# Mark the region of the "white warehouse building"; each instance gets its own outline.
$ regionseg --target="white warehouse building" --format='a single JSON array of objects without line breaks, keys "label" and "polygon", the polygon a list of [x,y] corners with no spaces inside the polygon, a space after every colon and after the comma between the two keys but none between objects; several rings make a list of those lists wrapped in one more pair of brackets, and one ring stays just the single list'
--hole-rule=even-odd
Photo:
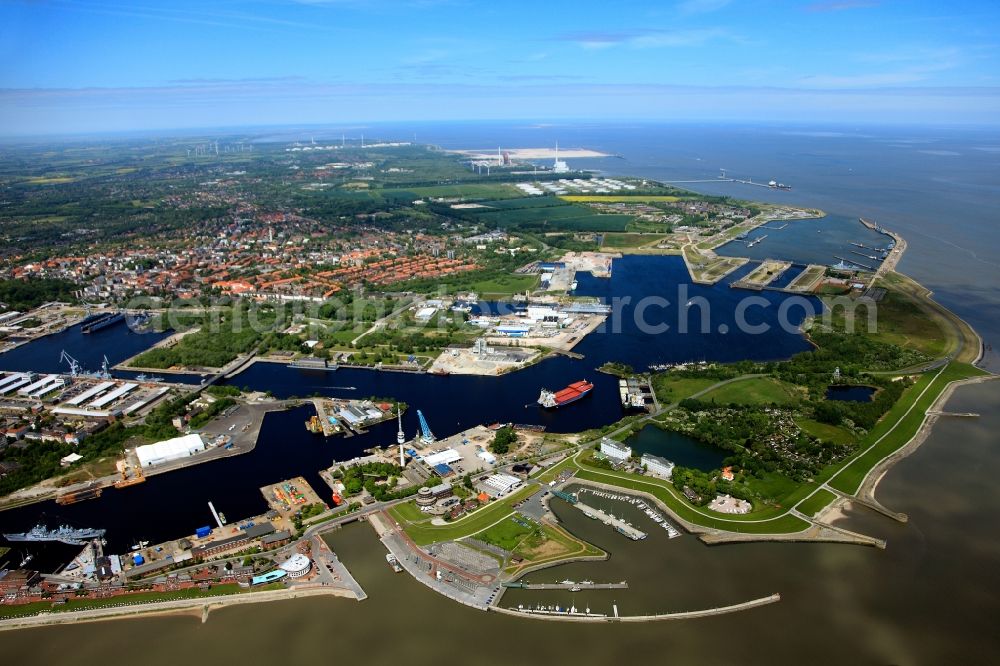
[{"label": "white warehouse building", "polygon": [[205,450],[205,445],[200,435],[196,434],[191,434],[163,441],[152,444],[136,447],[136,454],[140,463],[143,468],[190,456]]},{"label": "white warehouse building", "polygon": [[507,474],[494,474],[487,478],[483,483],[487,491],[498,497],[505,495],[517,488],[522,484],[522,480],[515,476]]}]

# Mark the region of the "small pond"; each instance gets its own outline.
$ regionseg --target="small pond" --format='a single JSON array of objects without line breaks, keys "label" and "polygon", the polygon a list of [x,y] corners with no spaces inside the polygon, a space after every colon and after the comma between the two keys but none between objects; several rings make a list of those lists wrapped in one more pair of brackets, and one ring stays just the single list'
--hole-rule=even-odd
[{"label": "small pond", "polygon": [[827,400],[831,400],[857,402],[866,402],[871,400],[877,389],[875,387],[860,385],[830,385],[827,390],[825,396]]}]

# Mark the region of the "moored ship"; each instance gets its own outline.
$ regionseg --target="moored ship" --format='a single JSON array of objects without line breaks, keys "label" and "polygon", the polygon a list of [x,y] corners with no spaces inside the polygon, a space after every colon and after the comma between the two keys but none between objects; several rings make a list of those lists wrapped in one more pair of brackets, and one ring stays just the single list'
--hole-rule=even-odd
[{"label": "moored ship", "polygon": [[12,542],[31,542],[58,541],[70,545],[84,545],[88,540],[103,537],[105,529],[80,528],[80,529],[72,528],[66,525],[50,530],[45,525],[39,524],[27,532],[21,533],[4,533],[4,538]]},{"label": "moored ship", "polygon": [[103,329],[121,322],[125,321],[126,317],[124,313],[120,312],[106,313],[97,317],[97,318],[89,321],[81,326],[82,333],[89,334]]},{"label": "moored ship", "polygon": [[538,399],[538,404],[547,409],[563,407],[576,401],[588,395],[594,388],[593,384],[585,380],[576,382],[557,392],[554,392],[543,388]]},{"label": "moored ship", "polygon": [[85,488],[60,495],[55,500],[57,504],[66,505],[90,499],[95,499],[100,497],[102,493],[102,487],[96,485],[92,485]]},{"label": "moored ship", "polygon": [[394,554],[390,553],[386,553],[386,560],[390,567],[397,573],[401,572],[403,569]]}]

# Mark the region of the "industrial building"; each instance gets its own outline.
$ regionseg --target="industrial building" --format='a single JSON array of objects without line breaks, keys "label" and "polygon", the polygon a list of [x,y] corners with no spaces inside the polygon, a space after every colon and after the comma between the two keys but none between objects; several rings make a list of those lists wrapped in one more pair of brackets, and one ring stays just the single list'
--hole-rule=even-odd
[{"label": "industrial building", "polygon": [[462,459],[461,454],[454,449],[449,448],[437,451],[423,457],[423,462],[430,467],[436,467],[442,464],[449,465]]},{"label": "industrial building", "polygon": [[90,399],[93,398],[116,385],[114,381],[103,381],[79,394],[65,403],[67,404],[76,407]]},{"label": "industrial building", "polygon": [[490,476],[483,482],[484,490],[496,497],[500,497],[506,495],[516,489],[522,484],[522,480],[515,476],[507,474],[495,474]]},{"label": "industrial building", "polygon": [[632,451],[631,447],[625,445],[615,440],[607,438],[603,438],[600,445],[600,453],[609,458],[615,462],[619,463],[627,461],[632,455]]},{"label": "industrial building", "polygon": [[661,457],[646,453],[641,456],[641,464],[646,468],[647,473],[669,480],[672,476],[672,472],[675,466],[673,462]]},{"label": "industrial building", "polygon": [[20,396],[36,398],[51,392],[65,385],[65,380],[58,375],[54,374],[50,374],[41,379],[19,389],[17,392]]},{"label": "industrial building", "polygon": [[136,454],[140,464],[143,468],[190,456],[205,450],[205,445],[200,435],[195,433],[147,445],[136,447]]},{"label": "industrial building", "polygon": [[100,409],[126,395],[138,387],[137,383],[125,383],[103,396],[91,402],[89,406],[93,408]]},{"label": "industrial building", "polygon": [[229,537],[212,541],[191,549],[192,557],[206,557],[230,551],[236,548],[244,546],[275,532],[273,524],[267,521],[250,526],[242,532]]}]

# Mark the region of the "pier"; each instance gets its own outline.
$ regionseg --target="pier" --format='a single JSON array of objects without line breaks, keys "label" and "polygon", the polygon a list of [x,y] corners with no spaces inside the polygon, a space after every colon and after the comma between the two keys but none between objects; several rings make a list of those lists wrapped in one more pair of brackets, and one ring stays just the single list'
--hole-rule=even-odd
[{"label": "pier", "polygon": [[557,583],[531,583],[511,582],[503,583],[503,587],[530,590],[568,590],[572,591],[591,590],[628,589],[628,585],[626,581],[622,581],[618,583],[597,583],[590,581],[574,582],[568,581]]},{"label": "pier", "polygon": [[594,613],[588,607],[581,613],[575,607],[565,608],[532,608],[528,607],[508,608],[497,607],[492,610],[512,615],[529,615],[540,619],[562,621],[603,622],[643,622],[690,619],[709,617],[744,611],[779,602],[782,598],[778,592],[768,596],[730,605],[691,611],[668,612],[659,614],[630,616],[620,615],[616,603],[612,605],[612,614]]},{"label": "pier", "polygon": [[961,417],[976,418],[981,416],[977,413],[967,412],[962,413],[960,412],[955,412],[939,411],[934,410],[926,412],[929,415],[938,416],[957,417]]},{"label": "pier", "polygon": [[577,502],[574,506],[579,509],[586,515],[592,519],[599,520],[605,524],[613,527],[619,532],[633,540],[641,540],[646,538],[647,534],[639,530],[623,520],[598,509],[589,506],[581,502]]},{"label": "pier", "polygon": [[743,278],[730,284],[730,288],[741,288],[759,291],[768,287],[792,266],[792,262],[766,259],[750,273]]}]

